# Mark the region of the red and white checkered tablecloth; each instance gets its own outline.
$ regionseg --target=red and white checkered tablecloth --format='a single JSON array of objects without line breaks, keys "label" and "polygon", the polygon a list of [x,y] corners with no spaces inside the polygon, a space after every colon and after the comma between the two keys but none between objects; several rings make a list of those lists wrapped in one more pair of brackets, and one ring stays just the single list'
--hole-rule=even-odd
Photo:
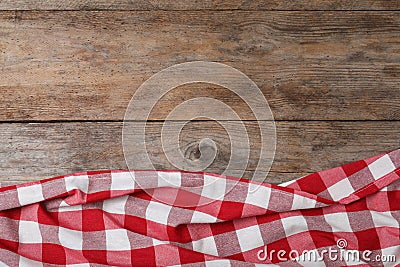
[{"label": "red and white checkered tablecloth", "polygon": [[[309,175],[291,182],[279,185],[260,183],[206,173],[190,173],[174,171],[104,171],[80,173],[23,184],[0,188],[0,266],[143,266],[351,266],[400,266],[400,149],[388,153]],[[353,257],[333,257],[326,251],[353,252]],[[299,254],[309,255],[319,252],[320,259],[302,259]],[[360,259],[354,256],[354,252],[369,252]],[[181,205],[187,199],[198,206]],[[196,191],[189,188],[201,188]]]}]

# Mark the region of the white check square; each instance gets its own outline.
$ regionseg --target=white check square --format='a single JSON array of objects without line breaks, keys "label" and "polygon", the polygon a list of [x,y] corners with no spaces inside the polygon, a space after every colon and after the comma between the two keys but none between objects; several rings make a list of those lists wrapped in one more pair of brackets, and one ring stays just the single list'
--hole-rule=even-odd
[{"label": "white check square", "polygon": [[350,183],[348,179],[344,179],[327,188],[328,191],[332,197],[333,201],[337,201],[344,198],[348,196],[354,192],[354,189]]},{"label": "white check square", "polygon": [[17,188],[18,196],[19,201],[21,205],[25,205],[38,202],[44,200],[43,194],[42,192],[42,188],[41,184],[36,184],[34,185],[27,186],[25,187],[21,187]]},{"label": "white check square", "polygon": [[292,205],[292,210],[304,209],[315,208],[316,202],[316,200],[305,197],[295,194],[294,195]]},{"label": "white check square", "polygon": [[261,247],[265,245],[259,228],[256,224],[255,226],[247,227],[236,231],[238,239],[241,249],[242,252],[248,251],[253,249]]},{"label": "white check square", "polygon": [[387,211],[388,212],[382,212],[370,211],[375,227],[388,227],[399,228],[399,222],[392,216],[391,212]]},{"label": "white check square", "polygon": [[103,210],[109,213],[118,214],[125,214],[125,206],[129,196],[127,195],[124,196],[115,198],[108,199],[103,201]]},{"label": "white check square", "polygon": [[180,187],[181,183],[181,174],[177,172],[158,172],[158,186],[161,187]]},{"label": "white check square", "polygon": [[69,176],[65,177],[66,190],[69,191],[76,189],[78,189],[83,192],[85,193],[89,193],[88,192],[89,179],[87,175],[80,175],[78,176]]},{"label": "white check square", "polygon": [[292,216],[294,217],[290,217],[282,218],[281,220],[285,233],[287,237],[293,235],[304,232],[308,231],[308,228],[307,223],[304,217],[300,216]]},{"label": "white check square", "polygon": [[128,237],[127,230],[123,229],[114,229],[112,230],[105,230],[106,234],[106,244],[107,250],[112,251],[124,251],[129,250],[131,249],[130,242]]},{"label": "white check square", "polygon": [[249,184],[246,200],[246,204],[247,203],[267,209],[271,194],[271,188],[255,184]]},{"label": "white check square", "polygon": [[375,180],[376,180],[382,177],[396,169],[396,168],[393,163],[388,154],[380,158],[369,165],[368,167],[372,174]]},{"label": "white check square", "polygon": [[169,214],[172,207],[172,206],[157,202],[150,202],[146,210],[146,219],[156,222],[166,225],[167,225]]},{"label": "white check square", "polygon": [[82,250],[82,232],[80,231],[68,229],[63,227],[59,227],[59,240],[61,245],[68,248],[76,250]]},{"label": "white check square", "polygon": [[207,175],[204,175],[204,186],[202,192],[202,196],[212,199],[222,199],[226,192],[226,180],[223,178],[215,177]]},{"label": "white check square", "polygon": [[193,211],[193,214],[191,219],[191,223],[213,223],[217,221],[217,218],[206,213],[201,212],[197,211]]},{"label": "white check square", "polygon": [[353,231],[350,224],[349,219],[346,213],[342,212],[339,213],[327,214],[324,215],[325,221],[332,227],[332,231],[335,232],[351,232]]},{"label": "white check square", "polygon": [[19,232],[18,230],[19,238],[19,242],[22,243],[42,243],[42,236],[40,230],[39,225],[37,222],[27,221],[20,221],[19,224]]},{"label": "white check square", "polygon": [[199,252],[203,252],[201,253],[217,256],[218,254],[218,253],[214,238],[215,237],[211,236],[195,241],[193,241],[193,250]]},{"label": "white check square", "polygon": [[111,190],[129,190],[134,189],[134,180],[135,176],[134,172],[112,172],[111,175]]}]

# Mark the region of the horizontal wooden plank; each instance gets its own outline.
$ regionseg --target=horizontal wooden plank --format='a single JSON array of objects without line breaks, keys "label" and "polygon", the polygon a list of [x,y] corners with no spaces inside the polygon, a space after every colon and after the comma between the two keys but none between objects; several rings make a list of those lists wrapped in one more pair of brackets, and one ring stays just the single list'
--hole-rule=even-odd
[{"label": "horizontal wooden plank", "polygon": [[[103,122],[67,123],[0,123],[0,181],[18,181],[33,180],[80,171],[103,169],[127,169],[123,153],[121,139],[122,123]],[[400,122],[277,122],[277,147],[275,159],[267,181],[275,183],[286,181],[306,174],[340,165],[400,147]],[[186,124],[180,135],[180,148],[186,158],[194,160],[198,157],[198,141],[206,137],[211,138],[217,144],[217,157],[206,171],[222,173],[229,164],[231,142],[228,137],[235,142],[242,141],[244,134],[238,130],[231,131],[229,136],[221,126],[211,121],[197,121]],[[167,159],[161,145],[161,137],[162,122],[148,122],[146,130],[146,140],[147,152],[156,169],[176,169]],[[251,149],[249,161],[239,149],[240,161],[248,162],[243,176],[250,179],[257,165],[261,143],[259,129],[256,122],[245,122]],[[166,122],[165,130],[168,134],[176,126],[176,122]],[[131,125],[136,132],[143,123],[136,122]],[[238,126],[240,122],[231,121],[230,126]],[[137,161],[140,169],[141,156],[138,152]],[[233,163],[232,170],[241,165]]]},{"label": "horizontal wooden plank", "polygon": [[400,9],[400,5],[398,1],[390,0],[382,0],[378,1],[366,0],[363,1],[359,0],[349,1],[341,0],[307,1],[302,0],[286,1],[258,0],[254,1],[234,0],[213,1],[209,0],[202,1],[186,0],[171,1],[173,0],[159,1],[129,0],[95,0],[91,1],[75,0],[71,1],[37,0],[2,0],[0,3],[0,10],[161,10],[203,10],[207,9],[214,10],[227,10],[231,9],[244,10],[396,10]]},{"label": "horizontal wooden plank", "polygon": [[[276,119],[281,120],[396,120],[400,119],[400,19],[399,12],[321,12],[197,11],[177,12],[173,11],[131,12],[72,12],[0,12],[0,121],[97,120],[122,120],[128,103],[138,87],[155,73],[174,64],[197,60],[221,62],[236,68],[250,77],[260,88],[271,107]],[[198,96],[209,96],[221,100],[234,109],[246,120],[253,118],[243,101],[227,89],[201,84],[189,84],[175,89],[162,98],[150,116],[151,120],[163,120],[173,108],[183,101]],[[180,119],[187,119],[183,112]]]}]

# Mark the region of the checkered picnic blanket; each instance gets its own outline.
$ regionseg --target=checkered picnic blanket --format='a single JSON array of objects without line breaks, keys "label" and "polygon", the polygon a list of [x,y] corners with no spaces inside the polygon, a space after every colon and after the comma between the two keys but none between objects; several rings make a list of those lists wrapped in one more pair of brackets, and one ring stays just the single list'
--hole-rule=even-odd
[{"label": "checkered picnic blanket", "polygon": [[[105,171],[78,173],[24,184],[0,188],[0,266],[133,266],[331,266],[396,266],[400,264],[400,149],[388,153],[309,175],[281,185],[260,183],[212,174],[171,171]],[[343,256],[343,252],[352,252],[350,256]],[[336,257],[328,254],[333,251],[337,252]],[[353,252],[364,253],[361,258]]]}]

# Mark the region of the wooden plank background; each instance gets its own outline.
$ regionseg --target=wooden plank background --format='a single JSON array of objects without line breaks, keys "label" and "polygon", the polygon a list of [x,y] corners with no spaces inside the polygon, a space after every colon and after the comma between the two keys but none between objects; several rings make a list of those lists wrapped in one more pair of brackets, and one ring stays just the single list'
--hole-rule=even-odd
[{"label": "wooden plank background", "polygon": [[0,3],[0,8],[4,10],[396,10],[400,9],[400,2],[393,0],[355,0],[351,1],[341,0],[317,0],[311,1],[297,0],[285,1],[263,0],[245,1],[247,0],[205,0],[201,1],[193,0],[166,0],[162,1],[156,0],[91,0],[93,1],[83,0],[55,1],[54,0],[2,0]]},{"label": "wooden plank background", "polygon": [[[0,1],[0,181],[8,183],[28,181],[79,171],[105,169],[126,169],[121,142],[122,122],[127,105],[138,87],[155,73],[174,64],[197,60],[221,62],[236,68],[246,74],[259,86],[270,105],[276,121],[277,133],[277,150],[275,160],[267,181],[277,183],[400,147],[400,7],[398,1],[282,1],[134,1],[130,0],[62,1],[7,1]],[[255,118],[243,101],[227,89],[207,84],[190,84],[177,88],[162,98],[151,114],[148,126],[147,146],[156,169],[174,169],[163,153],[160,142],[160,129],[168,113],[181,102],[199,96],[208,96],[223,101],[237,112],[245,123],[252,142],[252,152],[244,177],[250,178],[257,163],[257,150],[260,144]],[[203,119],[189,123],[182,133],[182,150],[189,158],[199,152],[195,141],[204,136],[211,136],[219,148],[217,158],[207,171],[222,173],[229,159],[229,141],[223,129],[210,120]],[[144,121],[138,121],[133,123],[140,126]],[[184,114],[178,119],[187,119]],[[173,126],[174,120],[167,123]]]}]

